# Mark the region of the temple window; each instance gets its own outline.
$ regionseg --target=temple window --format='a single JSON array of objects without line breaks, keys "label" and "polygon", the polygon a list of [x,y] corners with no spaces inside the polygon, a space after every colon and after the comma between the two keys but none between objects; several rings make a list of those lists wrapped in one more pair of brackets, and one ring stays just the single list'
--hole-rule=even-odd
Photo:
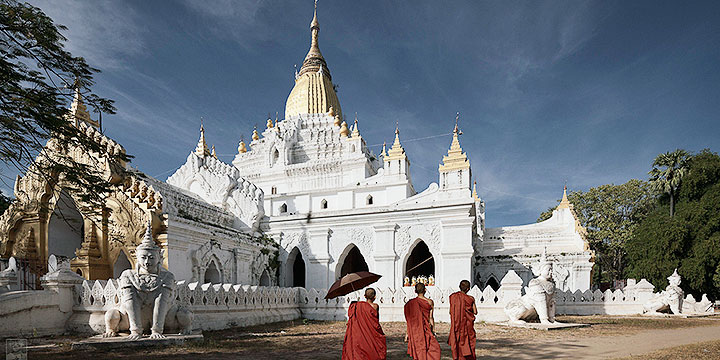
[{"label": "temple window", "polygon": [[327,199],[326,201],[324,198],[321,202],[321,208],[323,209],[327,209],[328,207]]},{"label": "temple window", "polygon": [[373,199],[372,195],[368,195],[366,199],[366,205],[373,205]]},{"label": "temple window", "polygon": [[279,209],[280,213],[287,213],[287,204],[283,203],[280,207]]}]

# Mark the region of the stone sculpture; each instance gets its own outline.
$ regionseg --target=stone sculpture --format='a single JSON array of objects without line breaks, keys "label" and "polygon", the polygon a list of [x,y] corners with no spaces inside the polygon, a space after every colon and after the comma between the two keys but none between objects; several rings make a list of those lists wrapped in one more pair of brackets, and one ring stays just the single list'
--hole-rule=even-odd
[{"label": "stone sculpture", "polygon": [[540,323],[545,324],[555,323],[555,284],[552,278],[552,263],[547,260],[545,251],[543,253],[540,263],[540,273],[538,277],[531,280],[526,290],[526,294],[519,298],[511,301],[506,304],[504,310],[509,319],[510,323],[517,323],[522,324],[530,320],[539,319]]},{"label": "stone sculpture", "polygon": [[681,280],[681,276],[677,273],[677,269],[675,269],[674,273],[668,278],[669,284],[664,291],[654,295],[643,307],[644,312],[652,314],[669,311],[676,315],[682,313],[684,292],[680,287]]},{"label": "stone sculpture", "polygon": [[162,267],[160,263],[162,258],[161,250],[153,241],[149,222],[147,229],[141,244],[136,247],[136,264],[135,269],[124,270],[119,279],[120,307],[106,311],[105,317],[106,331],[102,337],[112,337],[117,336],[119,331],[129,330],[130,334],[126,340],[135,340],[141,338],[144,330],[150,325],[150,339],[164,338],[163,333],[166,325],[170,327],[179,327],[183,334],[190,334],[192,327],[192,313],[185,309],[171,306],[175,287],[174,275]]}]

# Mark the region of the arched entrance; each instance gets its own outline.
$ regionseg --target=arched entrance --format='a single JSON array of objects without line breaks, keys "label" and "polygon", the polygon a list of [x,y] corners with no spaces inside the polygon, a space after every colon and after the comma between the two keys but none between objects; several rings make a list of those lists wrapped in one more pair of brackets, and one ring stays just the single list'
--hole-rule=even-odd
[{"label": "arched entrance", "polygon": [[420,241],[415,246],[408,257],[405,267],[404,275],[410,278],[420,276],[424,276],[428,277],[431,275],[436,276],[434,259],[428,247],[424,241]]},{"label": "arched entrance", "polygon": [[340,263],[340,272],[335,274],[337,279],[350,273],[362,271],[369,271],[368,266],[363,256],[358,248],[354,245],[350,245],[350,249]]},{"label": "arched entrance", "polygon": [[124,251],[120,251],[120,252],[117,258],[113,267],[113,278],[118,279],[124,270],[131,269],[131,264]]},{"label": "arched entrance", "polygon": [[213,259],[208,266],[205,272],[204,277],[204,283],[208,283],[215,284],[220,283],[222,282],[219,270]]},{"label": "arched entrance", "polygon": [[499,288],[500,287],[498,282],[494,276],[492,276],[487,280],[485,288],[488,286],[490,286],[493,290],[497,291]]},{"label": "arched entrance", "polygon": [[270,278],[268,273],[267,270],[263,270],[259,280],[259,285],[262,286],[270,286]]},{"label": "arched entrance", "polygon": [[76,249],[81,248],[84,236],[84,224],[82,216],[76,206],[74,201],[66,191],[62,190],[59,195],[54,209],[50,217],[48,225],[48,255],[52,254],[69,258],[74,258]]},{"label": "arched entrance", "polygon": [[286,282],[286,286],[297,287],[305,287],[306,283],[305,279],[306,275],[305,263],[301,253],[296,246],[290,253],[286,264],[287,270]]}]

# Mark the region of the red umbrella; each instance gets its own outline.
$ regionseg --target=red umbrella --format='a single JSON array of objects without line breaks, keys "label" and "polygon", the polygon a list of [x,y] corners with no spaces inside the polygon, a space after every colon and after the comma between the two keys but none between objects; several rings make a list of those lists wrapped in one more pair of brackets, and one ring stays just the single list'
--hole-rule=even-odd
[{"label": "red umbrella", "polygon": [[350,273],[337,280],[329,289],[325,299],[329,299],[348,294],[352,292],[363,288],[377,281],[382,276],[380,275],[365,271]]}]

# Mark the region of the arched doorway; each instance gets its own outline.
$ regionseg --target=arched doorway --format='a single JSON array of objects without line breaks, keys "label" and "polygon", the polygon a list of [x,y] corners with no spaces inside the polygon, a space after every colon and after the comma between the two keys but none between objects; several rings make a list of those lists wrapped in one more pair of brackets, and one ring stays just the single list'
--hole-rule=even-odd
[{"label": "arched doorway", "polygon": [[120,251],[120,252],[114,264],[113,269],[113,278],[118,279],[124,270],[131,269],[131,264],[124,251]]},{"label": "arched doorway", "polygon": [[424,276],[429,277],[430,274],[436,277],[434,259],[428,247],[424,241],[420,241],[415,246],[411,252],[406,262],[405,269],[405,276],[410,278],[420,276]]},{"label": "arched doorway", "polygon": [[48,255],[52,254],[69,258],[74,258],[76,249],[81,248],[84,235],[84,222],[81,214],[77,208],[74,201],[66,191],[62,190],[59,195],[54,209],[50,217],[48,225]]},{"label": "arched doorway", "polygon": [[486,287],[489,286],[494,290],[497,291],[499,288],[500,287],[498,282],[494,276],[492,276],[487,280],[486,284]]},{"label": "arched doorway", "polygon": [[288,257],[287,264],[287,268],[286,285],[293,287],[305,287],[306,285],[305,277],[306,273],[305,268],[305,263],[301,253],[296,246],[290,253]]},{"label": "arched doorway", "polygon": [[259,285],[262,286],[270,286],[270,278],[268,273],[267,270],[263,270],[259,280]]},{"label": "arched doorway", "polygon": [[205,272],[204,277],[204,283],[208,283],[215,284],[220,283],[222,282],[219,270],[213,259],[208,266]]},{"label": "arched doorway", "polygon": [[341,263],[340,270],[339,274],[336,274],[336,277],[339,278],[346,275],[350,273],[362,271],[369,271],[368,266],[363,256],[359,250],[356,245],[351,245],[351,247],[343,259]]}]

